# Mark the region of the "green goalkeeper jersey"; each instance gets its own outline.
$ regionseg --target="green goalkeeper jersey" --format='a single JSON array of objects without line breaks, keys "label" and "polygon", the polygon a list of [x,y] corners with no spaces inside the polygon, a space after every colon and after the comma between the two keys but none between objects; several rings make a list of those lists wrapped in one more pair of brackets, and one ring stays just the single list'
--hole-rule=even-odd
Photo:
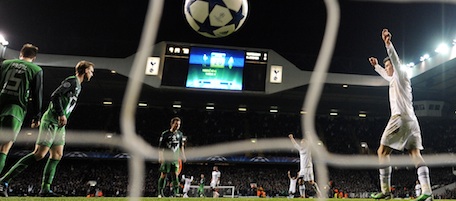
[{"label": "green goalkeeper jersey", "polygon": [[29,100],[30,98],[33,104],[31,108],[34,119],[39,119],[41,115],[43,73],[42,68],[35,64],[34,63],[18,59],[4,60],[0,68],[0,116],[4,116],[9,115],[13,116],[22,122],[25,117]]},{"label": "green goalkeeper jersey", "polygon": [[[164,156],[166,161],[171,162],[176,162],[179,160],[180,150],[182,146],[183,133],[182,132],[178,130],[174,132],[169,131],[171,130],[165,130],[161,135],[159,142],[159,148],[163,150],[164,150]],[[172,157],[172,161],[168,160]]]},{"label": "green goalkeeper jersey", "polygon": [[54,123],[58,123],[58,116],[62,116],[64,115],[68,118],[76,105],[78,97],[80,93],[81,89],[81,85],[78,79],[74,76],[70,76],[64,80],[56,90],[52,93],[51,97],[51,101],[46,111],[43,116],[42,121],[49,121]]}]

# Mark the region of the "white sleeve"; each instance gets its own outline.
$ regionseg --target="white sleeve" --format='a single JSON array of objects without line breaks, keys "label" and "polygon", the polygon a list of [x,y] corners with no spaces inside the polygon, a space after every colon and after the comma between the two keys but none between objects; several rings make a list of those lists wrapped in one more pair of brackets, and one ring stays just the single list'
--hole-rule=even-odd
[{"label": "white sleeve", "polygon": [[405,76],[406,78],[406,72],[401,70],[401,62],[397,53],[394,47],[392,42],[389,43],[391,44],[386,46],[387,52],[388,55],[390,59],[394,69],[394,73],[395,71],[401,78]]},{"label": "white sleeve", "polygon": [[296,149],[300,150],[303,148],[296,143],[293,143],[293,144]]},{"label": "white sleeve", "polygon": [[378,64],[377,63],[374,67],[376,68],[374,70],[382,77],[389,82],[391,79],[391,77],[387,75],[386,71],[383,67]]}]

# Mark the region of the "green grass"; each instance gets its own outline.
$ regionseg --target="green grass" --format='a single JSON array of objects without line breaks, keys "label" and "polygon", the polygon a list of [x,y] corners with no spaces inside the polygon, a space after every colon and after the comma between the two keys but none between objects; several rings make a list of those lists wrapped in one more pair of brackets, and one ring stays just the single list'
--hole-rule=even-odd
[{"label": "green grass", "polygon": [[[157,198],[150,197],[146,198],[141,198],[140,201],[175,201],[180,200],[178,201],[187,200],[193,201],[200,200],[204,200],[211,201],[209,200],[220,201],[261,201],[265,200],[278,201],[289,201],[294,200],[317,201],[317,199],[313,199],[305,198],[307,199],[296,198],[292,199],[282,198],[216,198],[218,199],[210,198]],[[52,198],[30,197],[9,197],[7,198],[0,198],[0,200],[15,201],[35,201],[35,200],[39,201],[43,200],[50,201],[48,200],[55,201],[112,201],[110,200],[117,201],[128,201],[129,199],[124,197],[122,198],[103,197],[97,198],[75,197]],[[376,201],[373,199],[327,199],[330,201]],[[454,201],[456,200],[444,199],[443,199],[437,201]],[[402,199],[404,200],[410,201],[407,199]],[[384,199],[379,201],[385,201]]]}]

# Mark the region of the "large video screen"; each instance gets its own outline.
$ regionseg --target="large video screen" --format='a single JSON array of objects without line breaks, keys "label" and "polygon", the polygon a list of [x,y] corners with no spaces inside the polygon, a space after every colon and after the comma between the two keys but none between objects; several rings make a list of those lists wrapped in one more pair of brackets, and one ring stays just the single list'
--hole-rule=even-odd
[{"label": "large video screen", "polygon": [[227,90],[243,90],[243,71],[245,60],[245,52],[241,50],[224,49],[220,48],[196,47],[190,47],[189,66],[186,83],[186,87],[191,88],[216,89]]}]

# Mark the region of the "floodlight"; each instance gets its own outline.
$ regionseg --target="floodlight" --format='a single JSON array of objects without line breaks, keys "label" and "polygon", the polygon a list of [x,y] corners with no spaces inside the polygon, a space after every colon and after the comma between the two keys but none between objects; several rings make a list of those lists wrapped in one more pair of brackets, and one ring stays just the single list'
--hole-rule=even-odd
[{"label": "floodlight", "polygon": [[447,44],[443,43],[441,43],[435,50],[435,52],[441,54],[445,54],[449,52],[449,48]]}]

